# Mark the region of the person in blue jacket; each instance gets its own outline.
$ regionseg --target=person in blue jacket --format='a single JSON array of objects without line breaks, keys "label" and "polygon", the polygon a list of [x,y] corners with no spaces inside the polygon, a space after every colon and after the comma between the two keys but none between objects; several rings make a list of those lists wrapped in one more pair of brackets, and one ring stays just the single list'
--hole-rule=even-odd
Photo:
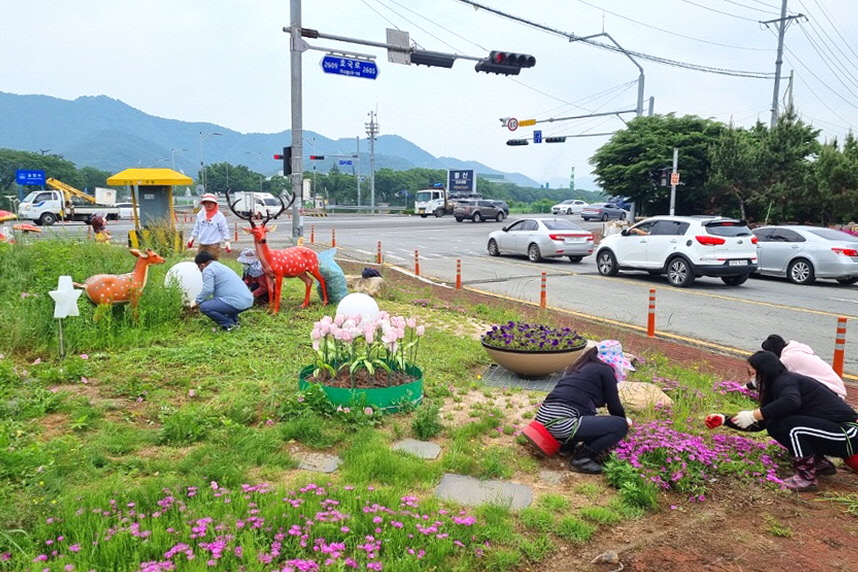
[{"label": "person in blue jacket", "polygon": [[203,286],[202,290],[195,300],[201,312],[214,321],[225,331],[230,332],[239,327],[239,314],[253,306],[253,295],[236,272],[216,260],[211,252],[205,250],[198,253],[194,260],[202,274]]}]

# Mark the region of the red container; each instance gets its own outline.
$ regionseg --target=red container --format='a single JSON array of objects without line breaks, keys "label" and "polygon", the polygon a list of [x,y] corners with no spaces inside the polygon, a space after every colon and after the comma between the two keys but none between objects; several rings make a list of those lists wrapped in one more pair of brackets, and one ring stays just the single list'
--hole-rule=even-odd
[{"label": "red container", "polygon": [[522,434],[534,447],[547,456],[550,457],[554,455],[559,451],[561,444],[557,439],[553,437],[544,425],[534,420],[522,430]]},{"label": "red container", "polygon": [[858,473],[858,454],[857,454],[843,460],[847,466],[857,473]]}]

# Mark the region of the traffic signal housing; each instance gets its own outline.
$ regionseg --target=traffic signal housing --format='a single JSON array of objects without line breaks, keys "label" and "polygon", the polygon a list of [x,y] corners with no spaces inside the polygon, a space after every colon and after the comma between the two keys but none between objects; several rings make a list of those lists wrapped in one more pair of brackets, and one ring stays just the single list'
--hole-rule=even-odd
[{"label": "traffic signal housing", "polygon": [[509,146],[517,146],[528,145],[529,143],[527,139],[509,139],[506,144]]},{"label": "traffic signal housing", "polygon": [[564,136],[554,136],[552,137],[548,137],[544,139],[545,144],[546,143],[562,143],[566,141],[566,137]]},{"label": "traffic signal housing", "polygon": [[421,51],[414,51],[410,53],[410,63],[416,65],[424,65],[428,67],[436,67],[451,68],[455,60],[455,57],[443,54]]},{"label": "traffic signal housing", "polygon": [[292,173],[291,152],[292,148],[291,146],[287,147],[284,147],[282,154],[276,154],[273,156],[275,160],[283,160],[283,176],[286,177],[291,175]]},{"label": "traffic signal housing", "polygon": [[322,155],[310,155],[309,158],[311,160],[324,160],[326,156]]},{"label": "traffic signal housing", "polygon": [[500,51],[491,51],[488,58],[479,61],[475,66],[475,70],[479,72],[493,73],[501,75],[519,75],[521,68],[529,68],[535,66],[536,60],[534,56],[527,54],[523,54]]}]

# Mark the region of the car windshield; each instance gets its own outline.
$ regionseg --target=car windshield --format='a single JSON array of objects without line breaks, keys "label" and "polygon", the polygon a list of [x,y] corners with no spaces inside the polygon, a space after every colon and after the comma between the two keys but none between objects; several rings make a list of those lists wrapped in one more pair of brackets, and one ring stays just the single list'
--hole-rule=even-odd
[{"label": "car windshield", "polygon": [[280,203],[277,199],[273,198],[265,198],[264,200],[263,198],[263,203],[268,206],[276,206]]},{"label": "car windshield", "polygon": [[569,221],[556,219],[546,220],[543,219],[542,222],[549,230],[583,230],[581,227],[574,223]]},{"label": "car windshield", "polygon": [[744,221],[726,220],[724,221],[713,221],[705,224],[704,227],[709,234],[726,237],[752,236],[752,233]]},{"label": "car windshield", "polygon": [[433,191],[418,191],[415,195],[415,201],[428,201],[432,200],[433,196]]},{"label": "car windshield", "polygon": [[835,229],[826,229],[821,228],[817,229],[809,230],[810,233],[827,240],[850,242],[858,243],[858,237]]}]

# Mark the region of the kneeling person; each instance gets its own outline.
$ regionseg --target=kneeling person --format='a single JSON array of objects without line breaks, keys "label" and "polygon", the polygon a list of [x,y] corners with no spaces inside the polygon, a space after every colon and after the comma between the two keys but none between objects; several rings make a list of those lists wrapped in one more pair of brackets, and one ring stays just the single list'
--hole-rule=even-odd
[{"label": "kneeling person", "polygon": [[203,287],[196,300],[201,312],[214,321],[226,331],[231,331],[238,327],[238,318],[240,313],[250,308],[253,304],[253,296],[240,277],[233,270],[214,259],[213,255],[207,251],[201,251],[196,256],[194,260],[202,273]]}]

